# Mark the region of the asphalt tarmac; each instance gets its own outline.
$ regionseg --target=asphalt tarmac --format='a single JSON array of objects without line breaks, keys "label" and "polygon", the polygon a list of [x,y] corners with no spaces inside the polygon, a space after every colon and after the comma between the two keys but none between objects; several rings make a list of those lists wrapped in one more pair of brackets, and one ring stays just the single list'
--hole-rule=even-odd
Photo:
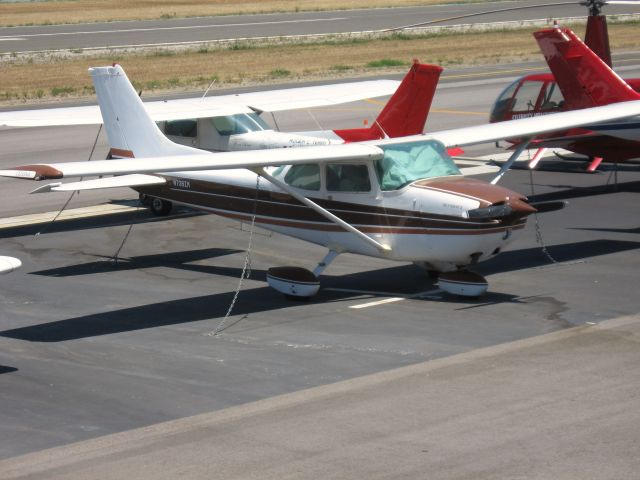
[{"label": "asphalt tarmac", "polygon": [[[546,160],[543,172],[510,171],[503,184],[539,199],[569,199],[567,209],[533,218],[507,251],[476,269],[490,280],[489,292],[481,299],[461,299],[443,294],[417,267],[351,255],[340,256],[323,275],[321,293],[310,302],[290,302],[267,287],[265,271],[275,265],[313,266],[325,255],[322,248],[263,231],[254,238],[250,279],[245,282],[232,315],[221,325],[237,287],[248,241],[247,225],[184,210],[171,218],[157,219],[142,211],[67,220],[53,224],[0,229],[0,254],[20,257],[24,268],[0,280],[0,458],[37,454],[0,463],[8,479],[40,471],[41,478],[86,473],[82,462],[123,474],[107,461],[127,459],[128,474],[142,478],[139,465],[155,465],[147,474],[162,476],[157,466],[166,465],[165,479],[199,466],[211,468],[211,457],[218,450],[227,466],[246,465],[237,478],[261,477],[261,467],[281,462],[272,478],[318,476],[363,478],[377,465],[379,478],[394,476],[399,464],[416,465],[414,457],[447,448],[429,464],[441,478],[543,478],[589,478],[576,455],[557,473],[547,465],[562,452],[589,447],[593,405],[611,437],[625,444],[611,469],[590,478],[632,478],[637,466],[638,438],[629,425],[637,425],[638,359],[628,345],[637,345],[637,298],[639,166],[621,166],[615,177],[610,164],[593,176],[580,171],[581,164]],[[92,145],[96,129],[2,130],[0,163],[35,161],[45,152],[51,158],[83,157]],[[505,85],[476,78],[442,86],[427,127],[482,123],[491,101]],[[67,196],[23,194],[35,183],[0,180],[2,217],[58,210]],[[593,352],[580,347],[580,339],[552,343],[554,349],[529,350],[526,338],[604,323],[605,336],[621,340],[594,344]],[[384,382],[336,396],[333,383],[406,367],[416,368],[403,384]],[[319,123],[336,128],[375,114],[378,103],[363,102],[313,114]],[[133,429],[202,414],[222,420],[226,428],[180,430],[185,423],[154,426],[156,450]],[[104,197],[72,199],[69,209],[106,201],[124,205],[135,196],[120,189]],[[315,128],[307,112],[279,117],[280,128]],[[453,374],[434,386],[426,365],[444,365],[462,360]],[[266,406],[278,405],[280,415],[258,424],[245,412]],[[126,452],[94,462],[86,451],[113,447],[115,441]],[[312,455],[328,467],[322,472],[290,455],[298,441],[300,458]],[[120,432],[120,436],[51,452],[36,452]],[[163,450],[165,431],[181,431],[176,450]],[[523,454],[532,444],[537,448],[524,469],[509,470]],[[440,425],[423,445],[406,432],[423,432]],[[253,435],[261,447],[288,454],[274,460],[247,439]],[[332,441],[330,425],[345,425],[350,434]],[[71,469],[47,472],[46,458],[61,466],[75,457]],[[323,430],[299,428],[304,418],[327,427]],[[266,461],[247,464],[243,453],[251,450]],[[507,348],[514,356],[491,356],[504,344],[521,341]],[[522,390],[531,371],[538,372],[534,389]],[[598,396],[601,388],[617,393],[615,403]],[[293,407],[277,396],[300,392]],[[411,395],[411,404],[393,401],[393,393]],[[466,441],[473,428],[481,428],[487,435]],[[237,458],[213,447],[222,444],[238,453]],[[112,258],[133,225],[116,263]],[[461,423],[442,423],[464,411]],[[490,146],[468,152],[474,155],[494,151]],[[494,352],[481,360],[477,349]],[[528,433],[535,443],[517,442]],[[500,388],[489,388],[499,378],[505,379]],[[436,387],[438,401],[426,401]],[[517,423],[499,423],[504,414]],[[396,425],[395,437],[383,435]],[[428,408],[415,408],[423,397]],[[372,462],[376,454],[390,461]],[[562,394],[552,386],[567,385]],[[363,417],[352,416],[359,406]],[[194,454],[185,456],[182,444]],[[221,335],[209,335],[222,326]],[[146,446],[145,455],[134,447]],[[414,478],[421,470],[407,471]]]},{"label": "asphalt tarmac", "polygon": [[[542,4],[539,0],[461,3],[432,6],[276,14],[189,18],[44,26],[6,27],[0,28],[0,53],[47,51],[61,49],[75,49],[173,45],[186,43],[293,35],[310,35],[368,31],[395,28],[436,20],[444,20],[438,25],[453,25],[554,18],[584,17],[588,14],[586,8],[577,4],[547,5],[537,8],[493,13],[460,19],[455,18],[461,15]],[[638,12],[633,5],[606,5],[606,13],[612,15]]]}]

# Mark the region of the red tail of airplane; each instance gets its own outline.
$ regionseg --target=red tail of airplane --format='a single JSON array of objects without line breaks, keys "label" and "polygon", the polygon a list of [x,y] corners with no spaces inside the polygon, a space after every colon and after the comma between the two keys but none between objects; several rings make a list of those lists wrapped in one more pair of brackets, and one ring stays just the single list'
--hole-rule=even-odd
[{"label": "red tail of airplane", "polygon": [[360,141],[399,137],[418,134],[422,134],[442,68],[435,65],[420,64],[414,61],[414,63],[394,94],[387,103],[371,127],[366,128],[335,130],[336,134],[348,142]]},{"label": "red tail of airplane", "polygon": [[595,53],[569,29],[556,27],[535,32],[534,35],[561,90],[566,104],[564,109],[570,110],[605,105],[617,102],[640,99],[640,95],[636,92],[621,78]]}]

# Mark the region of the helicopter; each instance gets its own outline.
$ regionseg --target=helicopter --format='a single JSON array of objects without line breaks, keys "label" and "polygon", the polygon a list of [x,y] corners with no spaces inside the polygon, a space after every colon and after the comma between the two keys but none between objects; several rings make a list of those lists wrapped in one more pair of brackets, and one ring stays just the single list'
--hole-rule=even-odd
[{"label": "helicopter", "polygon": [[[583,98],[565,98],[553,73],[537,73],[521,77],[510,84],[502,91],[494,103],[490,112],[490,123],[498,122],[590,107],[594,105]],[[591,159],[586,170],[593,173],[602,161],[623,162],[638,156],[638,146],[635,142],[617,139],[610,139],[602,135],[595,138],[585,138],[586,130],[574,129],[566,132],[562,136],[554,135],[552,139],[539,138],[531,142],[529,148],[538,147],[529,164],[529,168],[535,168],[547,149],[552,147],[561,148],[583,155]],[[590,0],[579,2],[589,8],[584,42],[607,66],[612,67],[611,55],[606,15],[602,15],[602,8],[607,5],[640,5],[640,1],[623,1]],[[625,82],[636,92],[640,92],[640,78],[626,78]],[[518,144],[521,139],[509,139]],[[559,158],[567,159],[563,155],[556,153]]]}]

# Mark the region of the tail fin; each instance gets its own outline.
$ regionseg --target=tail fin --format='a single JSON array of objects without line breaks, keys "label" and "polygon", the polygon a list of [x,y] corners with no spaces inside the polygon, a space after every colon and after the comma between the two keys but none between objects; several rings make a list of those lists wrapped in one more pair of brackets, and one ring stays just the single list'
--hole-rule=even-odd
[{"label": "tail fin", "polygon": [[440,75],[443,69],[435,65],[420,64],[415,61],[411,68],[372,126],[368,128],[336,130],[335,133],[346,141],[356,141],[371,140],[389,137],[394,138],[422,133],[430,108]]},{"label": "tail fin", "polygon": [[147,112],[145,107],[123,70],[118,64],[111,67],[98,67],[90,69],[104,123],[111,149],[111,156],[120,158],[125,157],[143,157],[176,155],[202,152],[193,148],[176,144],[167,139]]},{"label": "tail fin", "polygon": [[536,39],[565,99],[566,109],[578,109],[631,100],[639,100],[640,96],[599,57],[591,50],[568,28],[555,28],[540,31],[533,33]]}]

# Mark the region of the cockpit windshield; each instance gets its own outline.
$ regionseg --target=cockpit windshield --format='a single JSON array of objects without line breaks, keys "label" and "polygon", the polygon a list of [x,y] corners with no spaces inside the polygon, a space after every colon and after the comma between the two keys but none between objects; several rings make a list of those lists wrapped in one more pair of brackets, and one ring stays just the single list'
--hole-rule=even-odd
[{"label": "cockpit windshield", "polygon": [[518,79],[505,88],[494,104],[490,116],[490,122],[497,122],[506,120],[506,113],[512,111],[514,101],[513,96],[519,84],[520,80]]},{"label": "cockpit windshield", "polygon": [[225,116],[215,117],[211,119],[213,125],[220,135],[224,136],[240,134],[256,131],[269,130],[270,128],[263,119],[253,112],[249,113],[245,113]]},{"label": "cockpit windshield", "polygon": [[383,191],[397,190],[415,181],[422,179],[453,175],[461,175],[460,171],[446,151],[443,143],[433,140],[427,140],[418,142],[381,146],[384,152],[383,158],[374,162],[380,186]]}]

